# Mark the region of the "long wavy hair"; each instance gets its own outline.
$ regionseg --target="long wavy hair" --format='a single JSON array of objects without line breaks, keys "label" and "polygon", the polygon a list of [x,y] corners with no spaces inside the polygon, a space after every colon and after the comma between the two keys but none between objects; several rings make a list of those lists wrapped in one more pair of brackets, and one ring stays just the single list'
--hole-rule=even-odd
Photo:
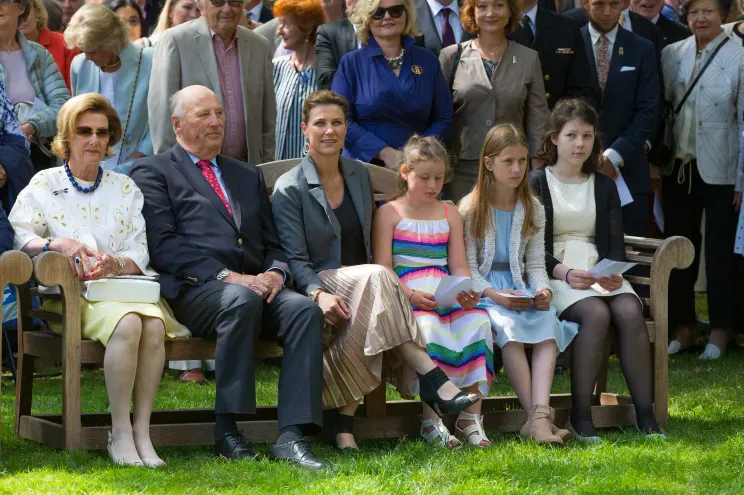
[{"label": "long wavy hair", "polygon": [[593,127],[595,134],[594,141],[591,153],[582,166],[582,172],[586,174],[597,173],[598,162],[601,151],[601,142],[599,134],[597,111],[583,99],[567,99],[559,102],[554,108],[549,119],[547,132],[543,138],[541,150],[538,155],[549,164],[556,164],[558,157],[557,147],[553,142],[553,138],[557,138],[566,124],[573,120],[577,120]]},{"label": "long wavy hair", "polygon": [[[478,180],[472,192],[461,200],[461,204],[466,205],[472,216],[471,231],[476,239],[482,240],[485,238],[488,225],[495,227],[491,201],[495,188],[495,180],[492,172],[486,168],[485,158],[497,156],[507,148],[514,146],[521,146],[528,150],[526,137],[521,130],[510,124],[501,124],[492,128],[485,138],[480,157]],[[524,175],[516,191],[517,200],[524,207],[525,217],[521,232],[522,237],[529,237],[538,231],[533,225],[534,203],[535,199],[529,184],[529,165],[527,165]]]}]

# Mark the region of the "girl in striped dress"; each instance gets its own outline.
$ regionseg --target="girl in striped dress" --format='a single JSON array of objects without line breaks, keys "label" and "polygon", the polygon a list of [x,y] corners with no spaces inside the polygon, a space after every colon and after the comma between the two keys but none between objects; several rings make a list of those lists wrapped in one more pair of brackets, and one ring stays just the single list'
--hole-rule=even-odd
[{"label": "girl in striped dress", "polygon": [[[399,278],[412,306],[431,358],[461,390],[485,396],[489,393],[493,378],[493,342],[490,322],[486,311],[477,305],[480,295],[474,292],[461,292],[457,297],[459,304],[451,307],[439,307],[433,296],[442,277],[448,275],[471,277],[466,262],[462,220],[458,211],[437,199],[441,191],[449,168],[447,153],[442,144],[432,137],[423,138],[413,135],[404,148],[400,173],[401,191],[396,198],[381,208],[375,217],[373,258],[374,262],[391,268]],[[457,436],[464,441],[479,440],[474,444],[482,447],[491,446],[484,433],[480,415],[481,403],[479,402],[459,414],[456,424]],[[431,409],[424,405],[424,416],[420,434],[427,440],[451,447],[461,444],[449,432]],[[476,429],[479,435],[470,435]]]}]

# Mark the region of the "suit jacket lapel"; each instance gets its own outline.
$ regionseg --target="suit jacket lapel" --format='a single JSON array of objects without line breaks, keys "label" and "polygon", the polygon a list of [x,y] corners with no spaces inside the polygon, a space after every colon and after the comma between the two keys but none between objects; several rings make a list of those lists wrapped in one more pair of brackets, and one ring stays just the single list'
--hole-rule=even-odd
[{"label": "suit jacket lapel", "polygon": [[308,155],[302,160],[301,167],[307,181],[310,194],[323,208],[336,236],[340,239],[341,233],[341,229],[335,214],[332,209],[328,201],[323,187],[318,176],[315,166]]},{"label": "suit jacket lapel", "polygon": [[595,93],[596,97],[595,100],[599,104],[601,104],[602,98],[602,92],[599,86],[599,83],[595,57],[593,49],[593,45],[588,26],[586,25],[580,29],[584,40],[584,45],[588,60],[589,60],[590,72],[590,81],[592,89]]},{"label": "suit jacket lapel", "polygon": [[544,46],[549,48],[552,46],[553,32],[551,29],[551,21],[550,16],[546,15],[542,8],[538,8],[536,15],[535,36],[531,47],[537,51],[539,51],[539,47]]},{"label": "suit jacket lapel", "polygon": [[438,54],[441,50],[442,46],[434,21],[432,13],[426,1],[427,0],[417,0],[416,5],[418,16],[418,21],[420,29],[425,35],[425,40],[426,48]]},{"label": "suit jacket lapel", "polygon": [[[197,192],[209,200],[226,220],[234,227],[237,227],[234,220],[230,216],[221,200],[211,186],[203,176],[199,167],[193,163],[191,159],[179,144],[173,148],[172,157],[174,165],[184,176]],[[238,196],[236,192],[230,195],[233,200],[236,205]]]},{"label": "suit jacket lapel", "polygon": [[346,186],[349,192],[362,228],[365,241],[365,245],[369,245],[370,241],[368,237],[369,233],[364,226],[366,225],[365,220],[365,213],[362,187],[358,176],[353,168],[344,166],[343,161],[342,160],[341,166]]},{"label": "suit jacket lapel", "polygon": [[343,38],[345,42],[345,46],[346,50],[341,53],[345,53],[344,54],[357,49],[357,41],[353,27],[351,23],[348,19],[345,19],[342,28]]},{"label": "suit jacket lapel", "polygon": [[232,219],[236,225],[238,231],[240,231],[242,218],[239,198],[241,197],[241,192],[238,188],[237,184],[244,184],[245,182],[240,175],[240,167],[233,167],[227,164],[218,154],[217,161],[222,173],[223,181],[225,185],[226,191],[233,215]]},{"label": "suit jacket lapel", "polygon": [[605,85],[604,93],[608,94],[616,79],[627,57],[624,53],[625,51],[624,46],[628,40],[625,35],[630,33],[619,26],[613,47],[608,75]]},{"label": "suit jacket lapel", "polygon": [[219,76],[217,68],[217,64],[213,46],[211,32],[207,25],[205,20],[202,18],[196,21],[198,26],[194,33],[194,37],[195,43],[198,48],[198,53],[213,90],[224,104],[223,98],[221,94]]}]

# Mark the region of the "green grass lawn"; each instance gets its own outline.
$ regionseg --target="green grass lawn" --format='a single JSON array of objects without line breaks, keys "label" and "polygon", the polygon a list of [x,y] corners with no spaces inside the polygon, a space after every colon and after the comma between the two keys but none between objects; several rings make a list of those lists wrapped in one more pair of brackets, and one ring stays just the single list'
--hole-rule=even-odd
[{"label": "green grass lawn", "polygon": [[[574,442],[562,449],[546,448],[524,441],[514,434],[489,433],[495,446],[487,451],[464,448],[448,452],[413,438],[391,441],[360,441],[361,453],[342,456],[326,445],[315,445],[315,451],[331,465],[327,472],[315,473],[272,462],[230,462],[214,459],[211,448],[163,448],[158,451],[169,466],[159,471],[112,466],[105,452],[63,452],[16,438],[12,431],[13,385],[8,375],[3,378],[0,472],[0,493],[92,493],[96,494],[145,493],[241,494],[248,493],[427,493],[496,494],[507,493],[744,493],[744,350],[736,349],[719,362],[701,362],[691,355],[676,357],[670,361],[670,406],[669,441],[648,441],[631,429],[601,431],[606,441],[597,447]],[[181,384],[168,375],[163,379],[155,409],[212,407],[215,393],[213,381],[205,386]],[[60,378],[37,379],[34,412],[49,413],[61,410]],[[107,410],[107,404],[102,371],[84,372],[83,411]],[[268,362],[260,364],[258,394],[260,405],[276,403],[277,364]],[[617,360],[612,360],[609,391],[627,393]],[[556,377],[554,391],[569,392],[568,375]],[[514,394],[504,379],[494,390],[493,395]],[[268,445],[258,445],[258,452],[268,456]],[[394,391],[388,390],[389,399],[397,397]]]}]

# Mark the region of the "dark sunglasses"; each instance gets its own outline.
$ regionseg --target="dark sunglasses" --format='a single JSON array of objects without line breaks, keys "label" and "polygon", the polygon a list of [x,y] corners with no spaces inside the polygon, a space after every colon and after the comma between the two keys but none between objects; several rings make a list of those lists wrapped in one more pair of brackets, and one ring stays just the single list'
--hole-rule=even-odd
[{"label": "dark sunglasses", "polygon": [[371,17],[375,20],[382,20],[385,16],[386,13],[389,13],[390,17],[396,19],[401,17],[405,11],[405,6],[401,4],[385,8],[379,7],[372,13]]},{"label": "dark sunglasses", "polygon": [[241,0],[228,0],[230,1],[222,0],[210,0],[211,4],[216,7],[221,8],[226,4],[224,3],[228,3],[231,8],[235,8],[242,7],[243,5],[243,1]]},{"label": "dark sunglasses", "polygon": [[94,133],[98,139],[105,139],[110,137],[111,133],[110,129],[101,128],[94,130],[88,127],[78,127],[75,132],[77,136],[85,138],[90,138]]}]

